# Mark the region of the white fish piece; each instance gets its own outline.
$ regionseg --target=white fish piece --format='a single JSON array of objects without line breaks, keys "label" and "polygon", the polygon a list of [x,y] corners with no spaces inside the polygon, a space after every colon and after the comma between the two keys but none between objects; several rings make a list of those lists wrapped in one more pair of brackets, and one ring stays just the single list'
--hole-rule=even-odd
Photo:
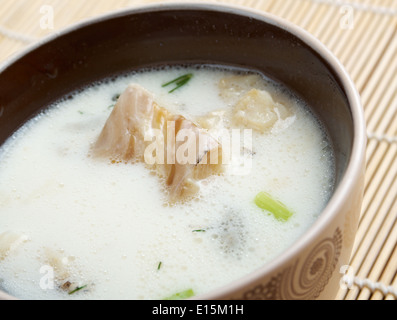
[{"label": "white fish piece", "polygon": [[233,123],[248,129],[252,129],[264,133],[272,129],[278,120],[285,120],[293,115],[289,109],[283,105],[274,101],[272,97],[267,91],[252,89],[240,99],[233,109]]},{"label": "white fish piece", "polygon": [[233,105],[247,93],[254,88],[260,90],[266,90],[266,85],[262,78],[259,74],[249,74],[245,75],[234,75],[226,77],[221,79],[218,85],[220,91],[220,95],[224,100]]},{"label": "white fish piece", "polygon": [[[180,115],[172,114],[168,110],[157,105],[152,94],[138,84],[131,84],[120,97],[112,113],[108,119],[93,149],[94,157],[106,157],[115,162],[144,162],[160,176],[165,181],[170,197],[170,202],[178,201],[195,195],[199,190],[197,181],[222,172],[221,145],[207,131],[196,124]],[[156,161],[148,161],[148,156],[152,154],[156,149]],[[151,142],[153,137],[157,139],[155,143]]]},{"label": "white fish piece", "polygon": [[275,101],[270,93],[268,88],[262,78],[259,74],[249,74],[247,75],[235,75],[223,78],[219,82],[220,95],[232,108],[232,112],[225,114],[224,123],[229,122],[231,127],[238,127],[248,129],[252,129],[261,133],[269,132],[277,124],[279,128],[286,127],[292,121],[284,121],[294,116],[292,110],[281,103]]}]

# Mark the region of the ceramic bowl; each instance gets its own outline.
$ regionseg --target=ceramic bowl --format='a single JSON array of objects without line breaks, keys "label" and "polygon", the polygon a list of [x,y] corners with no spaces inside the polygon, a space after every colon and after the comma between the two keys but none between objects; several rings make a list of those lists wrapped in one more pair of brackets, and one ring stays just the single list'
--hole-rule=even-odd
[{"label": "ceramic bowl", "polygon": [[[248,275],[196,299],[333,299],[337,295],[341,278],[340,267],[348,264],[358,222],[363,194],[366,138],[365,122],[359,96],[351,80],[341,64],[325,46],[312,36],[297,26],[269,14],[240,7],[206,3],[184,3],[152,5],[120,11],[81,23],[45,39],[12,58],[0,67],[0,145],[28,120],[54,101],[77,89],[93,82],[145,67],[164,65],[205,63],[235,66],[257,70],[282,83],[306,100],[328,129],[335,150],[336,166],[335,192],[318,219],[298,241],[274,260]],[[1,292],[0,297],[10,298]]]}]

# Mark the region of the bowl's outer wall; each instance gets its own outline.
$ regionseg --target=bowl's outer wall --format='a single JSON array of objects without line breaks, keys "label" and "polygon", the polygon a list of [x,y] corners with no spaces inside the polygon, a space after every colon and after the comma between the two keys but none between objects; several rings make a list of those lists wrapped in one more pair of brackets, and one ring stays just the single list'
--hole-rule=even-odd
[{"label": "bowl's outer wall", "polygon": [[29,119],[51,103],[75,90],[91,83],[139,68],[160,65],[187,63],[202,63],[230,65],[258,70],[270,77],[285,84],[306,100],[323,122],[328,130],[335,147],[337,175],[338,183],[347,167],[353,144],[353,122],[347,99],[340,80],[334,71],[322,57],[301,40],[282,29],[266,22],[231,12],[227,13],[200,9],[191,10],[187,9],[177,10],[158,9],[151,12],[143,11],[131,14],[121,14],[89,24],[66,33],[34,49],[7,67],[0,75],[0,144]]}]

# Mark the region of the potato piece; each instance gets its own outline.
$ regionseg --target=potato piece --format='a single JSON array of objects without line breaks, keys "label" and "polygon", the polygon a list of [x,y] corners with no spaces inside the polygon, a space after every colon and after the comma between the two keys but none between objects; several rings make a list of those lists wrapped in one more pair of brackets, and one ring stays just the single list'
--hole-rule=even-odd
[{"label": "potato piece", "polygon": [[272,128],[278,120],[284,120],[292,115],[291,111],[287,109],[284,105],[275,102],[268,92],[255,89],[252,89],[240,99],[234,108],[233,113],[233,121],[235,125],[238,125],[248,129],[253,129],[262,133],[264,133]]},{"label": "potato piece", "polygon": [[4,260],[9,254],[11,252],[18,248],[21,245],[27,241],[28,241],[28,237],[14,232],[9,231],[1,234],[0,235],[0,261]]},{"label": "potato piece", "polygon": [[[94,156],[101,157],[107,157],[114,161],[137,161],[144,162],[160,176],[165,180],[170,194],[170,201],[174,202],[196,194],[199,189],[196,182],[222,171],[221,146],[211,135],[191,121],[179,115],[172,114],[155,103],[151,94],[139,85],[134,84],[129,86],[119,99],[112,113],[106,123],[93,149]],[[156,150],[156,161],[152,162],[147,159],[153,154]],[[162,136],[157,138],[156,132]],[[156,138],[154,144],[151,138]],[[164,156],[158,158],[159,154]]]}]

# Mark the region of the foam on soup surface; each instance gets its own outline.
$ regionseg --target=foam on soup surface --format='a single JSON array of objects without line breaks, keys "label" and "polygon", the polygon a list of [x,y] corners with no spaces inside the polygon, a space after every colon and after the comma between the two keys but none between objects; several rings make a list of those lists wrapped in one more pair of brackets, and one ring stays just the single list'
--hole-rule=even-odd
[{"label": "foam on soup surface", "polygon": [[[304,103],[280,86],[263,77],[249,78],[239,70],[210,67],[173,67],[164,69],[146,70],[94,85],[56,104],[24,126],[2,148],[0,154],[0,289],[23,299],[165,299],[179,293],[189,296],[203,294],[234,281],[273,260],[294,243],[315,221],[331,196],[334,176],[332,148],[320,124]],[[248,152],[252,161],[248,168],[232,162],[222,174],[209,176],[199,182],[199,191],[191,198],[171,205],[161,179],[142,162],[116,162],[92,157],[90,152],[114,107],[116,98],[131,83],[138,84],[153,94],[156,103],[173,113],[182,115],[198,124],[211,123],[213,112],[228,112],[235,107],[240,117],[250,112],[238,105],[253,85],[269,93],[274,101],[288,108],[290,115],[277,121],[263,132],[259,128],[252,130],[252,146]],[[257,206],[255,196],[264,191],[291,210],[292,216],[284,220]],[[184,74],[193,74],[192,79],[176,90],[162,85]],[[244,119],[242,129],[246,129],[252,124]]]}]

